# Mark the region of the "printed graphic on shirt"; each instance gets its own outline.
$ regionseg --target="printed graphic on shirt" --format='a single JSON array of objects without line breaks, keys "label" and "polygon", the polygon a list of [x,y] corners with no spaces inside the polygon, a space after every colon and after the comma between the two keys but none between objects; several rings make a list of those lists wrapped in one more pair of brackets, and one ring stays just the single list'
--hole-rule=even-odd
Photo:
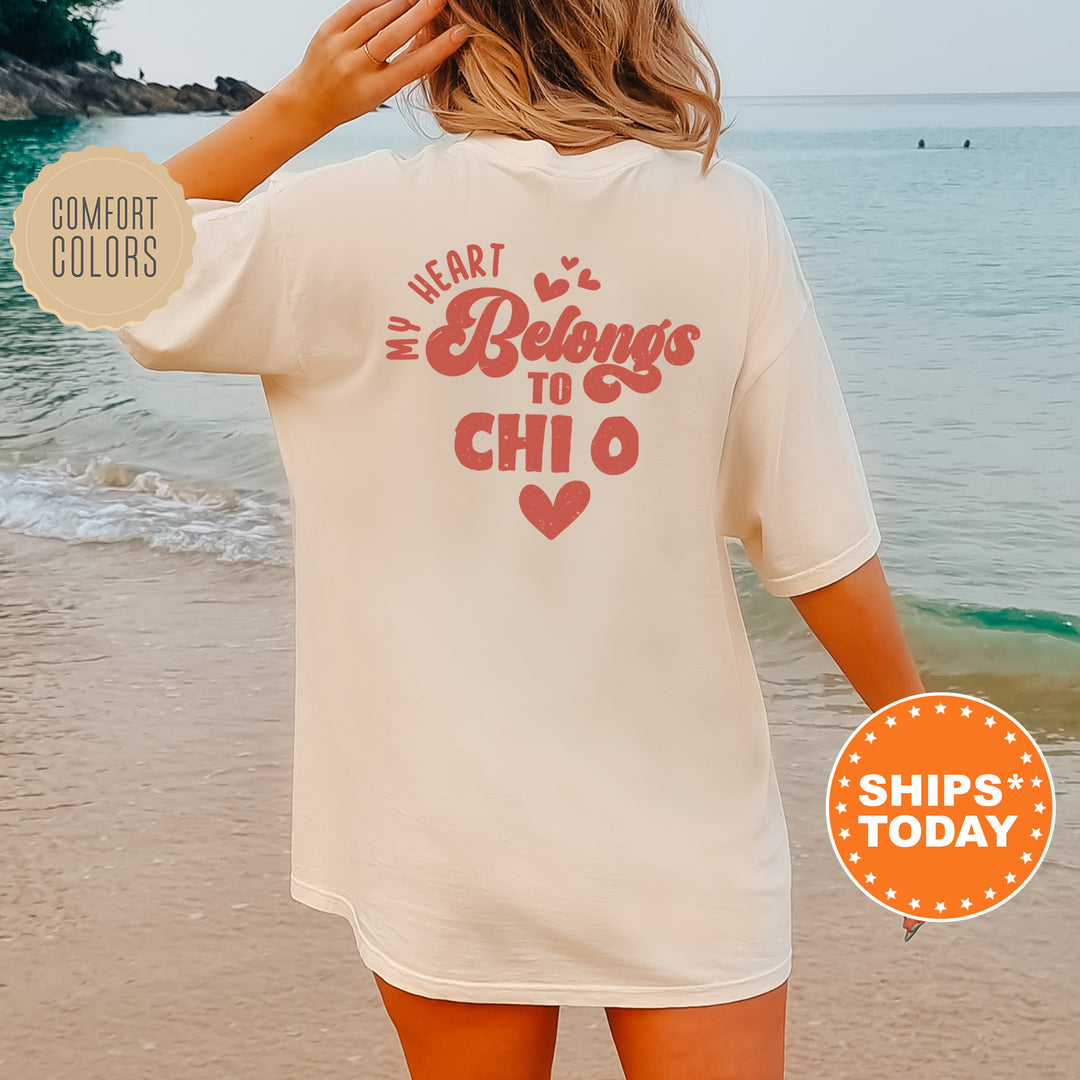
[{"label": "printed graphic on shirt", "polygon": [[552,473],[550,483],[524,483],[517,499],[524,519],[551,540],[558,536],[587,509],[593,492],[585,479],[560,476],[570,472],[571,445],[588,438],[590,465],[604,475],[623,475],[636,466],[641,450],[638,431],[629,418],[614,411],[588,431],[580,431],[581,417],[548,409],[566,407],[577,392],[596,404],[615,404],[624,391],[649,395],[661,385],[664,366],[681,367],[692,361],[701,329],[690,323],[675,325],[669,318],[643,325],[592,321],[588,316],[589,301],[603,286],[601,271],[572,253],[561,257],[558,267],[536,267],[525,297],[497,282],[508,245],[493,243],[448,251],[442,259],[431,259],[406,285],[430,307],[430,319],[392,314],[387,322],[386,358],[395,361],[424,360],[439,376],[456,377],[477,369],[489,378],[516,377],[521,388],[522,412],[469,412],[457,421],[449,451],[465,469]]}]

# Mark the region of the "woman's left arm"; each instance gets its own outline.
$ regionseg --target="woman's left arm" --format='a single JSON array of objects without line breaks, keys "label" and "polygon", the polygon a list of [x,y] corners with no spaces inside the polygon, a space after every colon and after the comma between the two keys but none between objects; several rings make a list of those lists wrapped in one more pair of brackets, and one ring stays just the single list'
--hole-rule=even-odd
[{"label": "woman's left arm", "polygon": [[[427,33],[429,23],[444,5],[446,0],[351,0],[324,21],[310,43],[300,64],[262,97],[214,131],[163,163],[170,175],[183,188],[185,197],[238,202],[285,163],[341,124],[371,111],[410,83],[435,68],[461,45],[467,35],[463,27],[452,27],[432,40]],[[406,45],[410,46],[400,57],[388,63],[380,63]]]},{"label": "woman's left arm", "polygon": [[790,598],[810,629],[830,654],[866,705],[874,712],[902,698],[926,692],[908,647],[879,558],[876,554],[857,569],[830,585]]}]

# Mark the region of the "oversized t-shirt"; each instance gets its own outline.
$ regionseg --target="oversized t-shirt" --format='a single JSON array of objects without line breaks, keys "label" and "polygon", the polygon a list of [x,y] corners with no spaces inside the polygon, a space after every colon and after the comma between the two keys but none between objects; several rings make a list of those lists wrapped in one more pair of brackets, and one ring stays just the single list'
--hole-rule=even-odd
[{"label": "oversized t-shirt", "polygon": [[165,306],[118,336],[144,368],[260,375],[290,490],[295,574],[296,654],[291,896],[349,921],[363,962],[389,982],[416,994],[462,1001],[657,1007],[704,1005],[750,997],[780,985],[790,973],[790,854],[764,707],[723,537],[738,539],[767,591],[782,598],[830,585],[872,557],[881,541],[853,433],[800,262],[774,195],[755,173],[722,158],[701,178],[699,154],[628,141],[565,157],[547,143],[479,132],[405,157],[386,150],[305,171],[283,171],[239,203],[191,199],[197,237],[192,268]]}]

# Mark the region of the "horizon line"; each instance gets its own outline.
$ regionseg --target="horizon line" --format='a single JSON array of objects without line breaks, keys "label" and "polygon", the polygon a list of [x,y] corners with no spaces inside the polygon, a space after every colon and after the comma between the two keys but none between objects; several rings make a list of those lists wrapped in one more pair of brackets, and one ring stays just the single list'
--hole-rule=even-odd
[{"label": "horizon line", "polygon": [[1080,90],[1027,90],[1023,91],[953,91],[887,92],[815,93],[809,94],[787,93],[757,94],[727,94],[728,100],[760,101],[823,100],[851,100],[855,99],[874,100],[885,98],[896,98],[908,100],[918,99],[939,101],[944,98],[968,99],[973,98],[1080,98]]}]

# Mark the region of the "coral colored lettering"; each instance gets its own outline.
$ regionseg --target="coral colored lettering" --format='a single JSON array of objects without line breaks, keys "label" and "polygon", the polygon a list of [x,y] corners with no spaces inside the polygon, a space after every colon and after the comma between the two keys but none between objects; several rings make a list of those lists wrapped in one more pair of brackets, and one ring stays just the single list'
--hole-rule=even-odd
[{"label": "coral colored lettering", "polygon": [[[416,273],[408,283],[408,287],[432,305],[445,293],[461,282],[481,276],[486,278],[488,271],[484,269],[485,251],[480,245],[468,244],[465,251],[465,258],[456,250],[447,251],[445,258],[445,268],[440,268],[438,259],[431,259],[424,265],[424,273]],[[491,243],[490,276],[498,277],[500,254],[505,245],[501,243]]]},{"label": "coral colored lettering", "polygon": [[[486,412],[472,412],[461,418],[455,428],[454,449],[458,461],[467,468],[479,471],[490,470],[496,461],[491,438],[479,440],[489,448],[476,446],[478,436],[495,436],[498,470],[511,471],[518,469],[518,453],[523,453],[524,471],[537,472],[543,471],[545,444],[549,447],[550,470],[554,473],[569,471],[570,450],[573,420],[571,415],[519,414],[494,414]],[[622,474],[634,466],[638,457],[638,432],[627,417],[613,416],[604,419],[600,424],[590,446],[591,457],[598,470],[609,475]]]},{"label": "coral colored lettering", "polygon": [[592,367],[583,375],[582,386],[589,399],[603,404],[616,400],[623,384],[638,393],[652,393],[661,383],[661,371],[657,364],[661,357],[674,366],[686,365],[694,357],[694,341],[700,337],[699,327],[688,323],[673,327],[670,320],[637,328],[629,324],[606,324],[602,329],[592,322],[580,319],[581,309],[571,303],[563,310],[553,326],[545,321],[531,321],[527,302],[511,291],[495,287],[480,287],[460,292],[446,306],[445,323],[429,333],[425,345],[426,360],[435,371],[450,376],[465,374],[475,368],[490,377],[503,377],[514,370],[519,360],[582,363],[592,360]]}]

